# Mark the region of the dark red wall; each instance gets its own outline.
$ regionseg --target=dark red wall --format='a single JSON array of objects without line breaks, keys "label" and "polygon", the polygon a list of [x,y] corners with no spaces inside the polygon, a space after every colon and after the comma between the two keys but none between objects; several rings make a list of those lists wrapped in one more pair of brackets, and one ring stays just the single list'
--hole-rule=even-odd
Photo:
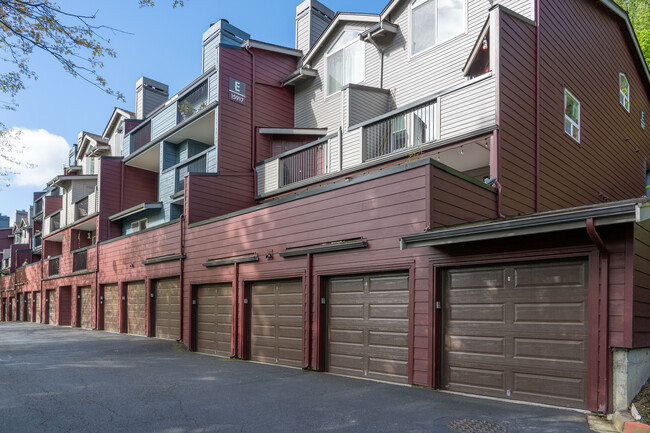
[{"label": "dark red wall", "polygon": [[634,274],[634,285],[630,288],[634,296],[628,298],[632,298],[628,304],[628,316],[630,316],[629,309],[631,306],[633,319],[632,328],[632,347],[650,347],[650,225],[646,224],[636,224],[634,230],[634,254],[631,258]]},{"label": "dark red wall", "polygon": [[158,201],[158,173],[153,172],[125,165],[124,166],[124,181],[122,210],[128,209],[139,204],[147,202],[154,202]]},{"label": "dark red wall", "polygon": [[44,218],[48,216],[58,210],[62,208],[62,196],[48,196],[43,199],[44,203],[44,212],[43,216]]},{"label": "dark red wall", "polygon": [[251,196],[246,196],[238,194],[238,183],[248,181],[246,178],[242,179],[241,176],[233,175],[222,175],[218,176],[210,175],[190,175],[187,179],[185,185],[185,214],[189,224],[197,222],[214,217],[220,216],[255,205],[256,203]]},{"label": "dark red wall", "polygon": [[[640,126],[640,109],[650,112],[650,103],[647,93],[647,84],[642,81],[635,58],[621,28],[620,21],[599,2],[579,0],[549,0],[540,2],[540,38],[541,61],[540,65],[541,147],[541,209],[546,210],[600,202],[602,193],[612,201],[645,195],[645,163],[650,155],[650,127],[643,131]],[[577,143],[564,132],[564,91],[565,87],[581,102],[581,142]],[[630,83],[631,99],[631,112],[627,112],[619,101],[619,75],[625,73]]]}]

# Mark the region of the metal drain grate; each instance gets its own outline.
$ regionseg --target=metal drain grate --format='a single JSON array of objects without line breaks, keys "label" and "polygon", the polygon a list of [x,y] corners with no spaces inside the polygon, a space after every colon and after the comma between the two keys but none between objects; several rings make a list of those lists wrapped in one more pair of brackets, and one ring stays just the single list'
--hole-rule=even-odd
[{"label": "metal drain grate", "polygon": [[485,420],[464,418],[462,419],[454,419],[446,422],[446,427],[451,430],[460,433],[506,433],[506,427],[501,424]]}]

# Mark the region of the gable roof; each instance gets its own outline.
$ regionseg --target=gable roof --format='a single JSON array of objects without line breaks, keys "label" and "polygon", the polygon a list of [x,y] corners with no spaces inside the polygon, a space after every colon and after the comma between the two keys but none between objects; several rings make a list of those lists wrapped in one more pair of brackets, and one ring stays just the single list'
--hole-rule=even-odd
[{"label": "gable roof", "polygon": [[84,131],[81,132],[82,137],[77,152],[76,158],[81,159],[85,155],[85,151],[89,144],[91,143],[97,146],[103,145],[104,146],[108,146],[108,141],[107,139],[96,134],[91,133]]},{"label": "gable roof", "polygon": [[317,40],[316,42],[303,58],[303,64],[309,64],[309,63],[320,49],[324,46],[327,41],[334,33],[339,24],[347,22],[357,22],[380,23],[380,15],[376,14],[360,13],[345,13],[337,12],[333,20],[329,24],[326,29]]},{"label": "gable roof", "polygon": [[119,118],[118,116],[125,117],[123,118],[130,119],[135,118],[135,113],[118,107],[114,107],[114,110],[107,124],[103,133],[103,137],[108,137],[111,135],[112,131],[117,125],[116,123]]}]

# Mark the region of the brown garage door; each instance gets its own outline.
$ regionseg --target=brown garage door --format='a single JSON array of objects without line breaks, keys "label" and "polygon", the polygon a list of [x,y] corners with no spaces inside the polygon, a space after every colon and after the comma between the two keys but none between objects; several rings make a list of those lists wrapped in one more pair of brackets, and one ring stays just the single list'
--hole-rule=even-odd
[{"label": "brown garage door", "polygon": [[8,311],[7,313],[8,321],[12,321],[15,320],[14,317],[14,298],[9,298],[8,301]]},{"label": "brown garage door", "polygon": [[155,336],[160,339],[177,340],[180,336],[180,281],[178,277],[156,281],[154,286],[155,294]]},{"label": "brown garage door", "polygon": [[117,284],[104,285],[104,298],[103,302],[104,320],[104,330],[112,332],[119,332],[119,316],[118,312],[119,302],[119,292]]},{"label": "brown garage door", "polygon": [[23,296],[25,296],[25,321],[30,322],[32,321],[32,304],[31,293],[27,293]]},{"label": "brown garage door", "polygon": [[280,281],[258,282],[251,285],[250,307],[251,311],[250,351],[252,360],[261,362],[300,367],[302,366],[302,284],[301,280],[284,280]]},{"label": "brown garage door", "polygon": [[80,287],[79,293],[81,298],[79,303],[80,307],[81,327],[87,329],[91,329],[92,325],[92,302],[91,287]]},{"label": "brown garage door", "polygon": [[230,356],[231,352],[232,312],[232,288],[230,284],[215,284],[213,285],[204,285],[196,287],[196,299],[197,303],[196,312],[196,346],[197,352],[222,356],[226,357]]},{"label": "brown garage door", "polygon": [[41,323],[41,313],[42,309],[41,304],[41,296],[40,292],[34,292],[35,310],[36,310],[35,317],[35,322],[37,323]]},{"label": "brown garage door", "polygon": [[23,295],[21,294],[17,294],[16,299],[16,304],[15,313],[16,321],[21,321],[23,320],[24,308]]},{"label": "brown garage door", "polygon": [[408,376],[409,280],[407,274],[377,275],[339,277],[330,279],[328,286],[328,334],[327,365],[328,371],[352,376],[365,377],[399,383],[408,383]]},{"label": "brown garage door", "polygon": [[146,300],[145,283],[143,282],[126,283],[127,299],[127,333],[135,335],[145,336],[145,308]]},{"label": "brown garage door", "polygon": [[48,323],[51,325],[56,325],[56,290],[47,290],[47,305]]},{"label": "brown garage door", "polygon": [[587,356],[587,263],[574,261],[450,270],[446,273],[444,323],[443,386],[449,390],[581,408],[586,408]]}]

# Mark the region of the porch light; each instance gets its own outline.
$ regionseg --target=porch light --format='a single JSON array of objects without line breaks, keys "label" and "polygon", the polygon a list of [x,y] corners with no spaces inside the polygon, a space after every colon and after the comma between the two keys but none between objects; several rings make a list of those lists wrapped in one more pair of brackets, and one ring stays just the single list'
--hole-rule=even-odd
[{"label": "porch light", "polygon": [[483,50],[487,50],[489,48],[488,45],[487,39],[484,39],[482,43],[482,48]]}]

